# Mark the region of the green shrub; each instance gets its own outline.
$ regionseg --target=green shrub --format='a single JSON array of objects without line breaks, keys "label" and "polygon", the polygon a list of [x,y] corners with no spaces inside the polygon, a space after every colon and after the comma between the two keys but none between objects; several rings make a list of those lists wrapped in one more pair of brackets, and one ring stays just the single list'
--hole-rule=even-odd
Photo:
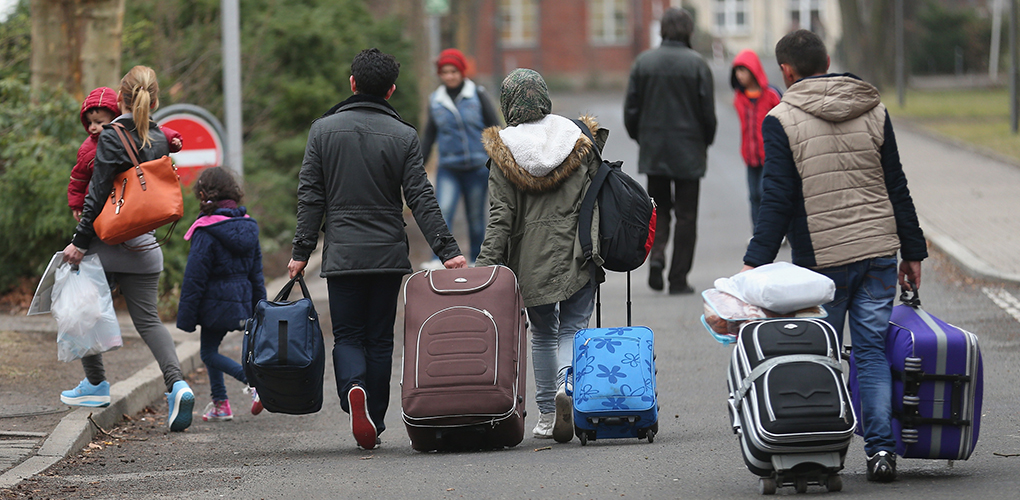
[{"label": "green shrub", "polygon": [[69,243],[74,231],[75,222],[67,205],[66,191],[70,172],[75,162],[77,150],[85,136],[78,114],[78,103],[68,94],[58,91],[49,91],[32,94],[27,83],[14,78],[6,78],[0,84],[0,141],[0,235],[0,292],[7,291],[19,277],[41,273],[53,254],[62,250]]}]

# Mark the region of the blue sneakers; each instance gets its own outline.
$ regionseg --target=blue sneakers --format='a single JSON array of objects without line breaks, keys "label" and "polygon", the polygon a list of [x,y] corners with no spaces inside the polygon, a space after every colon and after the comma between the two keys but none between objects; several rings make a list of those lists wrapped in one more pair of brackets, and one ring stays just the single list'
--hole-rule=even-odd
[{"label": "blue sneakers", "polygon": [[97,385],[92,385],[86,378],[81,381],[77,387],[71,390],[63,391],[60,396],[61,402],[67,405],[89,407],[107,407],[111,403],[109,383],[105,380]]},{"label": "blue sneakers", "polygon": [[171,392],[166,394],[169,408],[168,415],[168,426],[170,431],[176,432],[185,430],[191,423],[195,398],[193,393],[187,382],[182,380],[174,383]]}]

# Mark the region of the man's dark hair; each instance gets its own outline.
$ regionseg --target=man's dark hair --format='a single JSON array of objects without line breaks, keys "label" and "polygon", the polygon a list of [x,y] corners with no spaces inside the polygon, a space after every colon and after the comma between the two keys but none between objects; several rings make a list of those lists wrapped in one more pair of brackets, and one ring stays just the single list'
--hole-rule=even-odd
[{"label": "man's dark hair", "polygon": [[671,7],[664,12],[660,22],[660,32],[661,36],[664,40],[679,41],[684,43],[689,46],[691,37],[694,30],[694,22],[692,17],[687,10]]},{"label": "man's dark hair", "polygon": [[353,75],[358,92],[384,98],[398,77],[400,65],[392,55],[383,53],[376,48],[362,50],[354,59],[351,66],[351,74]]},{"label": "man's dark hair", "polygon": [[775,50],[776,57],[779,64],[786,64],[791,66],[800,78],[823,73],[827,70],[828,58],[826,47],[820,37],[809,30],[801,29],[788,34],[778,41]]}]

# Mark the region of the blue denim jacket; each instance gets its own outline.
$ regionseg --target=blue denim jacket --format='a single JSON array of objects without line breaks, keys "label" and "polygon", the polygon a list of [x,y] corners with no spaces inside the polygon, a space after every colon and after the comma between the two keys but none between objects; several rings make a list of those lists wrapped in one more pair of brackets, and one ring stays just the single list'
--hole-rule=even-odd
[{"label": "blue denim jacket", "polygon": [[476,85],[470,80],[465,80],[464,87],[455,101],[451,99],[442,85],[430,97],[430,111],[436,124],[439,161],[439,167],[455,170],[471,170],[483,167],[488,157],[481,143],[481,132],[485,127],[482,110],[482,105],[478,95]]}]

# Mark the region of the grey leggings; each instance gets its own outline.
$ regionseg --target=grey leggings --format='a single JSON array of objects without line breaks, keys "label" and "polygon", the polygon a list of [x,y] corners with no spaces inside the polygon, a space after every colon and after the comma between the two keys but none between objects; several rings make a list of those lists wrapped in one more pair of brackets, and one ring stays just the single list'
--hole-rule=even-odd
[{"label": "grey leggings", "polygon": [[[159,319],[157,309],[158,285],[160,273],[142,274],[116,273],[107,273],[108,281],[119,283],[121,294],[125,297],[128,310],[135,328],[146,343],[160,367],[168,393],[170,392],[174,383],[184,379],[178,359],[174,342],[168,330]],[[82,363],[86,376],[91,384],[96,385],[105,380],[105,370],[101,354],[83,357]]]}]

